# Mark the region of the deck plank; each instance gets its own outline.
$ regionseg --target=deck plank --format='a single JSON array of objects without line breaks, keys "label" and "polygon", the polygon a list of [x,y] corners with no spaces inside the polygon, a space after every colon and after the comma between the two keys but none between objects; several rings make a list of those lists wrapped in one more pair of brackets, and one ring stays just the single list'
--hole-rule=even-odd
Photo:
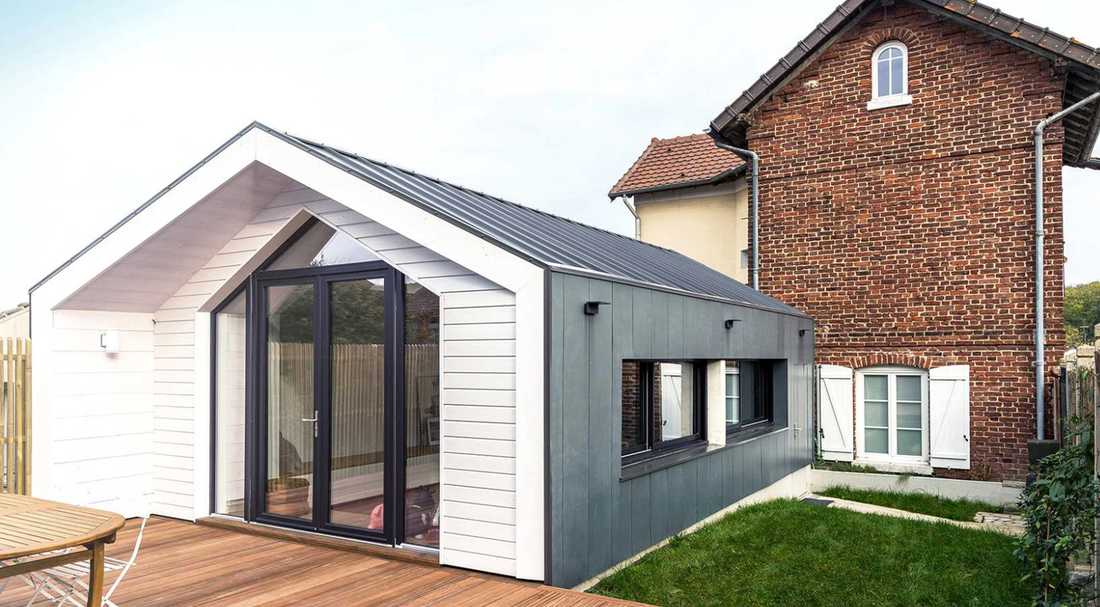
[{"label": "deck plank", "polygon": [[[540,606],[581,607],[620,607],[640,604],[575,592],[461,569],[402,561],[319,545],[314,545],[156,517],[149,521],[137,561],[113,598],[119,604],[149,606],[203,606],[264,607],[299,605],[443,606],[499,607]],[[127,559],[136,537],[137,523],[131,520],[119,534],[117,543],[107,546],[108,557]],[[30,592],[15,579],[0,596],[0,607],[12,607],[25,604]],[[114,581],[114,574],[107,574],[106,588]]]}]

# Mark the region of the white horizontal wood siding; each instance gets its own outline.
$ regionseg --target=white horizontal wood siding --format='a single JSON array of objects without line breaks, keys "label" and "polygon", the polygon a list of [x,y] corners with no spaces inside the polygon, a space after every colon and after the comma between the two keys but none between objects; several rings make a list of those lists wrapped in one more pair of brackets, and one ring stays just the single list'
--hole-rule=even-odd
[{"label": "white horizontal wood siding", "polygon": [[515,294],[374,221],[310,189],[296,185],[279,194],[164,303],[156,313],[153,401],[153,509],[160,514],[193,519],[196,505],[196,407],[209,407],[209,398],[198,374],[210,371],[197,368],[196,344],[207,345],[195,332],[209,326],[195,321],[198,311],[212,306],[211,295],[226,292],[227,280],[239,280],[242,266],[253,262],[258,251],[271,249],[269,241],[304,209],[331,226],[357,239],[375,254],[441,297],[442,450],[440,475],[442,487],[441,562],[510,575],[515,574]]},{"label": "white horizontal wood siding", "polygon": [[[46,494],[52,497],[120,512],[128,516],[142,515],[148,511],[153,424],[150,402],[153,390],[154,342],[152,314],[72,310],[44,311],[51,316],[49,351],[50,367],[43,369],[49,376],[51,390],[50,431],[51,486],[46,488]],[[118,331],[119,352],[108,354],[100,346],[100,332]]]},{"label": "white horizontal wood siding", "polygon": [[516,406],[515,295],[506,289],[443,293],[442,300],[442,451],[442,506],[441,563],[511,575],[516,574]]}]

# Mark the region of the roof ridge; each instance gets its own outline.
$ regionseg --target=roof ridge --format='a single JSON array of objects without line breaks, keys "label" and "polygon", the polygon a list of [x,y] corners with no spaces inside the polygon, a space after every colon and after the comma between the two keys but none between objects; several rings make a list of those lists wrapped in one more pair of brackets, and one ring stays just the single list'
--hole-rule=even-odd
[{"label": "roof ridge", "polygon": [[[530,206],[522,204],[436,177],[424,174],[389,162],[379,160],[284,131],[282,134],[307,144],[330,150],[340,154],[363,160],[450,187],[469,193],[560,220],[589,229],[605,233],[626,240],[639,243],[652,248],[665,251],[676,252],[671,249],[652,244],[623,234],[595,226]],[[256,124],[270,130],[277,130],[257,122]]]}]

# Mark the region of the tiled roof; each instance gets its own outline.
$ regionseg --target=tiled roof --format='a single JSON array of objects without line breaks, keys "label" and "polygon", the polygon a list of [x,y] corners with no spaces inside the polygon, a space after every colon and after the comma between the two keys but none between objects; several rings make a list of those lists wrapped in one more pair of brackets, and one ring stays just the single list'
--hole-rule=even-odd
[{"label": "tiled roof", "polygon": [[[1100,84],[1100,50],[1087,45],[1074,38],[1061,35],[972,0],[912,0],[916,5],[984,32],[1019,47],[1052,59],[1066,62],[1068,73],[1063,107],[1069,107],[1097,89]],[[746,145],[747,114],[777,90],[791,74],[800,69],[841,32],[848,23],[861,18],[879,5],[873,0],[844,0],[828,17],[718,115],[710,124],[710,131],[740,147]],[[1090,166],[1090,153],[1100,133],[1100,114],[1095,105],[1065,119],[1066,134],[1064,148],[1066,163],[1072,166]]]},{"label": "tiled roof", "polygon": [[678,187],[713,183],[744,171],[745,164],[736,154],[717,147],[709,135],[701,133],[666,139],[653,138],[641,155],[612,188],[609,194],[611,198]]}]

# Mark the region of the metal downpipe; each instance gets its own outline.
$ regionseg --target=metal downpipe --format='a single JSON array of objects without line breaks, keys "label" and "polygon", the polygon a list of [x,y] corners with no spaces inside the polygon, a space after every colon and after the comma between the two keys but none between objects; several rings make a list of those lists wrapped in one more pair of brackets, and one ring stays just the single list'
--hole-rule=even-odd
[{"label": "metal downpipe", "polygon": [[1044,247],[1045,243],[1044,190],[1044,132],[1047,127],[1084,106],[1100,98],[1100,91],[1098,91],[1038,123],[1034,131],[1035,161],[1035,311],[1036,316],[1034,373],[1036,405],[1036,438],[1044,441],[1045,433],[1045,322]]},{"label": "metal downpipe", "polygon": [[752,263],[750,281],[750,286],[754,289],[759,290],[758,282],[760,265],[759,260],[759,158],[758,154],[750,150],[736,147],[720,141],[715,134],[711,133],[717,147],[730,151],[749,161],[751,166],[751,192],[750,213],[752,224]]}]

